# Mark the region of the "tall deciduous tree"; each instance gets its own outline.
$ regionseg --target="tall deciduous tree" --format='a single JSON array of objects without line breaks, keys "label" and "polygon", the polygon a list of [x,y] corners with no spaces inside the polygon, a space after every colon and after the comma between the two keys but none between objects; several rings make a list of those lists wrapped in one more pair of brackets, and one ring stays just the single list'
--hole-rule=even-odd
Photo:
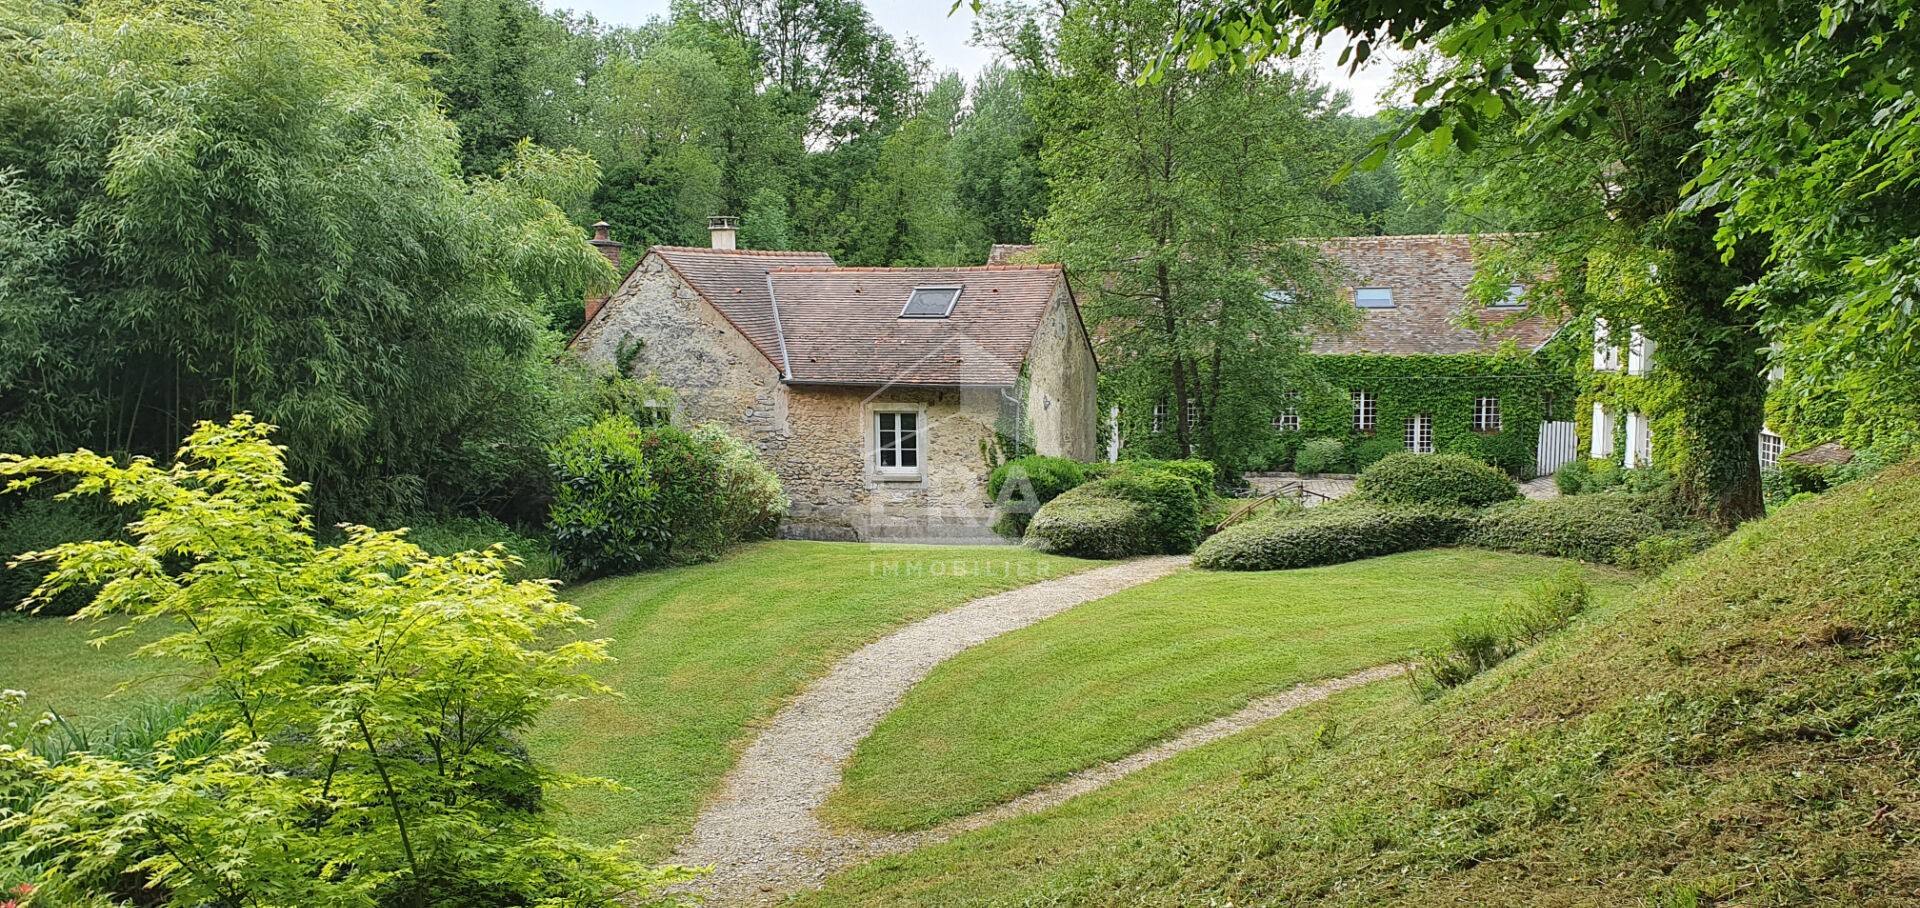
[{"label": "tall deciduous tree", "polygon": [[[1920,321],[1912,313],[1920,228],[1905,201],[1920,178],[1920,96],[1905,75],[1920,61],[1907,5],[1843,3],[1738,4],[1707,2],[1592,4],[1570,0],[1341,0],[1307,7],[1281,0],[1204,5],[1177,29],[1163,63],[1204,66],[1223,57],[1242,64],[1276,54],[1297,54],[1330,35],[1348,41],[1347,56],[1363,60],[1380,45],[1431,46],[1459,64],[1435,70],[1414,96],[1422,110],[1375,151],[1371,163],[1385,159],[1389,144],[1478,145],[1483,135],[1518,122],[1529,150],[1548,153],[1553,142],[1623,135],[1615,156],[1632,185],[1606,174],[1596,191],[1619,194],[1623,214],[1650,217],[1624,229],[1639,231],[1647,254],[1668,261],[1648,298],[1665,317],[1669,354],[1662,360],[1702,383],[1683,395],[1706,410],[1679,441],[1690,446],[1682,486],[1701,508],[1730,523],[1758,514],[1754,435],[1760,424],[1754,346],[1767,328],[1810,351],[1815,376],[1860,363],[1896,365],[1920,349]],[[1663,108],[1668,119],[1654,122],[1642,114]]]},{"label": "tall deciduous tree", "polygon": [[979,224],[990,243],[1024,244],[1030,241],[1033,228],[1045,212],[1047,199],[1046,177],[1040,166],[1041,133],[1029,109],[1018,72],[996,62],[983,70],[970,88],[970,109],[955,133],[953,147],[959,205],[966,216]]},{"label": "tall deciduous tree", "polygon": [[[497,176],[461,179],[454,132],[422,86],[419,19],[404,4],[380,15],[314,0],[240,0],[219,4],[109,0],[84,6],[18,1],[0,43],[0,158],[14,168],[0,225],[38,233],[59,288],[30,297],[0,296],[1,321],[32,320],[38,332],[0,337],[0,360],[19,365],[0,374],[4,418],[30,451],[84,445],[100,450],[164,453],[197,420],[249,409],[280,424],[298,474],[313,481],[328,513],[419,502],[437,478],[425,473],[480,407],[499,407],[505,388],[523,404],[543,391],[528,381],[544,358],[545,300],[578,299],[589,282],[608,280],[610,270],[552,200],[580,194],[596,176],[591,160],[522,145]],[[22,306],[50,306],[52,314],[18,312]]]},{"label": "tall deciduous tree", "polygon": [[1044,43],[1029,42],[1026,65],[1039,76],[1036,114],[1046,135],[1044,160],[1052,184],[1052,206],[1038,232],[1039,242],[1075,273],[1101,347],[1105,388],[1126,412],[1130,443],[1152,448],[1150,417],[1158,403],[1167,415],[1159,427],[1175,455],[1205,455],[1231,471],[1281,405],[1280,393],[1306,343],[1302,328],[1333,329],[1348,323],[1352,310],[1334,299],[1317,250],[1298,238],[1323,233],[1333,220],[1320,193],[1332,149],[1311,116],[1323,97],[1298,78],[1268,67],[1177,72],[1149,85],[1136,82],[1162,48],[1180,9],[1172,0],[1094,0],[1069,4],[1057,27],[1057,54],[1044,54]]}]

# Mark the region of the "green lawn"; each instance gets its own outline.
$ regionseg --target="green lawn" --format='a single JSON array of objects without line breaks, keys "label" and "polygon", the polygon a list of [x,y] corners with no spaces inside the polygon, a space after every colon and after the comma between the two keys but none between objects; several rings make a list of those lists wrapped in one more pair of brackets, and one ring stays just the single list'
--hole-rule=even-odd
[{"label": "green lawn", "polygon": [[[940,666],[857,748],[840,790],[827,802],[828,817],[841,824],[884,830],[918,829],[986,807],[1098,763],[1128,754],[1277,690],[1401,659],[1463,615],[1486,613],[1568,563],[1552,559],[1467,549],[1422,551],[1323,568],[1272,572],[1184,572],[1135,588],[985,643]],[[1589,568],[1601,601],[1615,598],[1632,586],[1628,574]]]},{"label": "green lawn", "polygon": [[742,549],[718,563],[606,580],[569,590],[566,595],[597,623],[594,635],[613,639],[611,650],[621,661],[602,670],[601,678],[625,698],[568,703],[553,709],[528,743],[562,771],[614,779],[623,790],[575,789],[558,794],[572,832],[597,840],[634,838],[644,859],[664,859],[733,761],[752,724],[767,717],[832,662],[892,628],[982,595],[1073,572],[1095,563],[1044,556],[1021,548],[887,547],[837,543],[769,542]]},{"label": "green lawn", "polygon": [[[150,631],[95,647],[87,641],[96,632],[104,632],[118,625],[0,613],[0,689],[17,689],[27,691],[29,716],[50,709],[76,721],[110,720],[130,711],[130,704],[146,700],[172,698],[189,679],[171,672],[175,667],[156,660],[134,660],[130,655],[141,642],[161,635]],[[123,693],[114,693],[124,682],[129,685]]]},{"label": "green lawn", "polygon": [[1110,865],[1124,865],[1132,853],[1166,847],[1162,831],[1185,817],[1210,812],[1251,780],[1286,775],[1291,763],[1361,731],[1383,731],[1417,707],[1410,686],[1376,683],[1297,710],[1246,733],[1178,755],[1093,792],[1037,814],[1005,820],[949,841],[874,861],[828,879],[823,889],[806,893],[787,904],[796,908],[843,906],[922,908],[965,905],[1070,905],[1078,902],[1058,898],[1063,888]]},{"label": "green lawn", "polygon": [[[1097,563],[1045,556],[1017,547],[880,546],[780,541],[746,546],[716,563],[604,580],[567,589],[561,593],[597,623],[592,636],[609,638],[617,662],[600,670],[600,677],[623,697],[561,704],[551,711],[527,743],[559,771],[613,779],[625,789],[582,788],[554,792],[571,831],[599,841],[633,838],[645,860],[662,860],[731,764],[752,723],[765,718],[834,660],[899,625],[980,596],[1083,569]],[[94,625],[57,619],[0,616],[0,687],[28,690],[31,710],[52,708],[79,719],[109,720],[130,710],[128,703],[173,696],[188,679],[164,674],[166,663],[130,658],[137,640],[114,641],[97,651],[86,642]],[[119,684],[135,682],[127,693],[109,697]]]}]

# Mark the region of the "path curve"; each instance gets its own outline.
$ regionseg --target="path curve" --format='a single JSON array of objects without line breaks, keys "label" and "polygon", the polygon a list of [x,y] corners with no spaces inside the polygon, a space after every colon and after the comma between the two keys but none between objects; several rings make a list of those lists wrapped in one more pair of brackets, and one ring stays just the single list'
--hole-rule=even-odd
[{"label": "path curve", "polygon": [[978,599],[914,623],[860,649],[838,663],[783,709],[748,747],[673,859],[680,866],[713,866],[713,872],[688,888],[717,905],[762,905],[818,883],[829,874],[879,853],[909,846],[920,837],[867,838],[830,833],[820,823],[815,812],[839,784],[842,768],[854,749],[902,699],[907,691],[941,662],[970,647],[1078,606],[1175,572],[1190,563],[1188,556],[1165,556],[1097,568]]}]

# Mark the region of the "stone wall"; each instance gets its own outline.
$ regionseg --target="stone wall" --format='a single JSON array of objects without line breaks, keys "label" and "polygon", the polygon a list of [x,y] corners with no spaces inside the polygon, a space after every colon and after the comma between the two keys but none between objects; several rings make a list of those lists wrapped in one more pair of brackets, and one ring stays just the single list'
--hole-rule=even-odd
[{"label": "stone wall", "polygon": [[1035,337],[1027,365],[1028,385],[1027,411],[1034,434],[1034,450],[1041,454],[1091,462],[1098,454],[1097,368],[1079,315],[1063,282],[1042,320]]},{"label": "stone wall", "polygon": [[[791,388],[788,415],[792,431],[774,465],[795,504],[783,532],[801,538],[861,540],[918,539],[991,542],[992,503],[986,495],[987,469],[982,446],[992,439],[1000,389],[863,388],[803,386]],[[922,408],[922,477],[909,481],[876,477],[872,457],[872,425],[876,410],[907,405]]]},{"label": "stone wall", "polygon": [[780,384],[780,371],[655,254],[648,254],[607,303],[601,317],[588,324],[572,346],[585,360],[607,364],[617,363],[622,344],[641,344],[631,372],[636,379],[652,374],[676,392],[677,420],[689,425],[712,422],[725,425],[770,460],[783,444],[788,430],[785,416],[786,388]]}]

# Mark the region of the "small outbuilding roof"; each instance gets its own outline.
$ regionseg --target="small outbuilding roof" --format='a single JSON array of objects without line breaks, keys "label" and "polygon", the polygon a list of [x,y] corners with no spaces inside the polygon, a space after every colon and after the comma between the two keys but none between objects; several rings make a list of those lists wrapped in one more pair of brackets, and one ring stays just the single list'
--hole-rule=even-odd
[{"label": "small outbuilding roof", "polygon": [[1808,466],[1837,466],[1846,464],[1854,458],[1855,452],[1837,442],[1829,441],[1783,455],[1782,460]]}]

